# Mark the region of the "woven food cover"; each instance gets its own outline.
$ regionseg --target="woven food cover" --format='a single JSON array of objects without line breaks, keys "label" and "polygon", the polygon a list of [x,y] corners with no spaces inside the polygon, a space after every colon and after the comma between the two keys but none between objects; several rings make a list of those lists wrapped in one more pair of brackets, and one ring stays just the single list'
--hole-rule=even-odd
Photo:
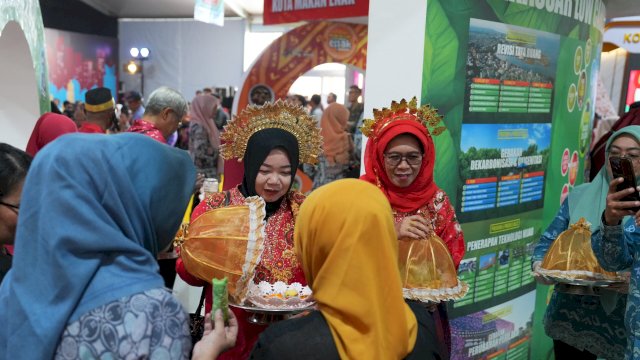
[{"label": "woven food cover", "polygon": [[615,273],[606,271],[600,266],[592,250],[591,243],[591,234],[589,224],[584,218],[580,218],[578,222],[572,225],[566,230],[559,235],[547,252],[538,271],[542,275],[554,277],[559,279],[576,280],[610,280],[615,281],[620,280],[619,276]]},{"label": "woven food cover", "polygon": [[456,270],[451,256],[445,244],[435,233],[431,232],[427,239],[399,239],[399,265],[403,287],[404,298],[426,302],[438,302],[461,299],[468,292],[468,285],[458,279]]},{"label": "woven food cover", "polygon": [[190,224],[187,236],[181,250],[181,257],[187,271],[191,274],[210,283],[213,278],[228,278],[228,289],[230,298],[233,303],[242,304],[246,298],[249,284],[253,279],[256,266],[259,262],[264,246],[264,229],[265,207],[264,201],[259,197],[248,197],[243,206],[231,206],[210,210],[200,216]]}]

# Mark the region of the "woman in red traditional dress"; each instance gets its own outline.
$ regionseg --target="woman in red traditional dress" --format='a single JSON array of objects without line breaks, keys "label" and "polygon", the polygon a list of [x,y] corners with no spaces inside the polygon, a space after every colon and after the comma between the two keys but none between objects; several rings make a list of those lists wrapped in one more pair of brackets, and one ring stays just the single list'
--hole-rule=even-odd
[{"label": "woman in red traditional dress", "polygon": [[[389,199],[394,215],[396,231],[398,238],[424,239],[431,230],[444,241],[452,257],[456,270],[464,255],[465,249],[463,234],[448,196],[433,182],[433,173],[435,162],[435,150],[433,141],[427,126],[436,126],[440,119],[435,110],[428,107],[417,108],[415,98],[410,102],[392,103],[391,109],[374,110],[374,119],[365,121],[361,132],[369,137],[364,158],[365,174],[360,178],[379,187]],[[450,335],[445,304],[441,303],[432,314],[437,325],[441,342],[450,348]],[[445,128],[439,127],[434,132],[439,132]]]},{"label": "woman in red traditional dress", "polygon": [[[318,129],[310,116],[301,108],[278,101],[274,104],[268,103],[262,106],[250,106],[226,126],[221,138],[225,141],[220,152],[225,159],[242,158],[244,166],[244,176],[241,184],[223,193],[215,193],[205,198],[192,212],[192,221],[207,211],[230,205],[244,205],[245,198],[258,195],[263,198],[266,204],[266,221],[264,250],[255,271],[254,282],[263,281],[273,283],[280,281],[289,284],[296,282],[306,285],[304,274],[293,249],[294,226],[299,207],[304,199],[304,195],[291,189],[299,162],[315,162],[320,151],[321,140]],[[243,310],[232,308],[238,320],[239,330],[236,346],[221,355],[219,359],[247,359],[259,335],[267,326],[251,324],[247,321],[248,314]],[[178,274],[184,281],[193,286],[211,286],[211,284],[195,277],[187,272],[180,258],[176,265]],[[211,290],[206,292],[205,310],[209,313],[212,305]]]}]

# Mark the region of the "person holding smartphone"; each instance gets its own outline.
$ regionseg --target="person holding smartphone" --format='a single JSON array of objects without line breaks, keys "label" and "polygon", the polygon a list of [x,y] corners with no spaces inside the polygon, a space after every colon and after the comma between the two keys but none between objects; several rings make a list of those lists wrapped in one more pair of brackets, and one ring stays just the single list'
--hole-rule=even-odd
[{"label": "person holding smartphone", "polygon": [[[556,359],[595,359],[599,357],[609,359],[624,359],[627,343],[627,338],[624,323],[624,315],[626,304],[626,297],[620,293],[626,292],[627,284],[619,288],[600,291],[600,296],[568,294],[556,286],[551,298],[543,321],[546,334],[554,340],[554,351]],[[631,160],[636,172],[640,171],[640,126],[629,126],[614,133],[606,144],[607,166],[602,168],[593,181],[575,187],[562,204],[558,213],[541,237],[534,250],[532,266],[535,271],[559,234],[584,217],[589,222],[592,233],[592,243],[597,242],[603,212],[607,207],[610,184],[618,185],[618,178],[612,181],[613,176],[609,158]],[[546,279],[536,275],[537,282],[552,285]],[[635,206],[633,202],[624,206]],[[628,210],[624,215],[632,215]]]},{"label": "person holding smartphone", "polygon": [[624,158],[631,162],[634,176],[618,176],[607,179],[608,183],[603,185],[603,190],[606,186],[605,208],[601,212],[600,225],[597,231],[592,235],[592,248],[601,266],[607,271],[618,271],[630,269],[631,278],[628,292],[626,312],[624,316],[627,333],[626,359],[634,359],[640,357],[640,290],[637,285],[640,278],[640,248],[638,244],[640,237],[639,217],[640,211],[636,211],[640,201],[636,200],[632,196],[637,194],[640,189],[637,183],[629,183],[629,177],[637,181],[640,171],[640,126],[627,126],[614,134],[615,139],[611,148],[607,153],[607,165],[609,169],[616,160],[611,163],[609,158],[616,157]]}]

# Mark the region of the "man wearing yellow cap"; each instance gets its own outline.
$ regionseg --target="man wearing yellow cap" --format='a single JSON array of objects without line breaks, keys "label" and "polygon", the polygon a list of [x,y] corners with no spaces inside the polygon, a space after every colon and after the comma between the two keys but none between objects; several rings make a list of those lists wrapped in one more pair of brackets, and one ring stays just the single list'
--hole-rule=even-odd
[{"label": "man wearing yellow cap", "polygon": [[115,115],[115,104],[111,92],[108,88],[100,87],[87,91],[85,98],[85,106],[86,122],[79,128],[79,132],[88,133],[100,133],[104,134],[114,123]]}]

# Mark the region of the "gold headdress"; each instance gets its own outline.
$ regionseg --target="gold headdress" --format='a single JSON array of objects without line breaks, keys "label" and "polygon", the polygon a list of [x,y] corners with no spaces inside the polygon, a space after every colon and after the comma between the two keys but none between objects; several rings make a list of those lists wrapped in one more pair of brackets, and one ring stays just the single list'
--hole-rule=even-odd
[{"label": "gold headdress", "polygon": [[424,105],[417,108],[417,100],[414,96],[408,103],[404,98],[400,102],[392,101],[390,108],[384,108],[380,110],[373,109],[374,119],[365,119],[361,128],[362,133],[367,137],[375,139],[385,127],[394,121],[401,120],[413,120],[420,123],[434,136],[440,135],[446,129],[443,125],[438,126],[442,120],[442,116],[438,114],[437,109],[433,108],[429,105]]},{"label": "gold headdress", "polygon": [[249,138],[256,132],[270,128],[276,128],[284,130],[295,136],[298,142],[300,163],[316,164],[318,160],[318,156],[322,150],[322,139],[320,135],[320,130],[311,116],[306,113],[302,107],[288,104],[278,99],[275,103],[266,103],[262,106],[250,105],[225,126],[221,138],[224,142],[221,147],[220,152],[224,159],[236,158],[240,161],[244,156]]}]

